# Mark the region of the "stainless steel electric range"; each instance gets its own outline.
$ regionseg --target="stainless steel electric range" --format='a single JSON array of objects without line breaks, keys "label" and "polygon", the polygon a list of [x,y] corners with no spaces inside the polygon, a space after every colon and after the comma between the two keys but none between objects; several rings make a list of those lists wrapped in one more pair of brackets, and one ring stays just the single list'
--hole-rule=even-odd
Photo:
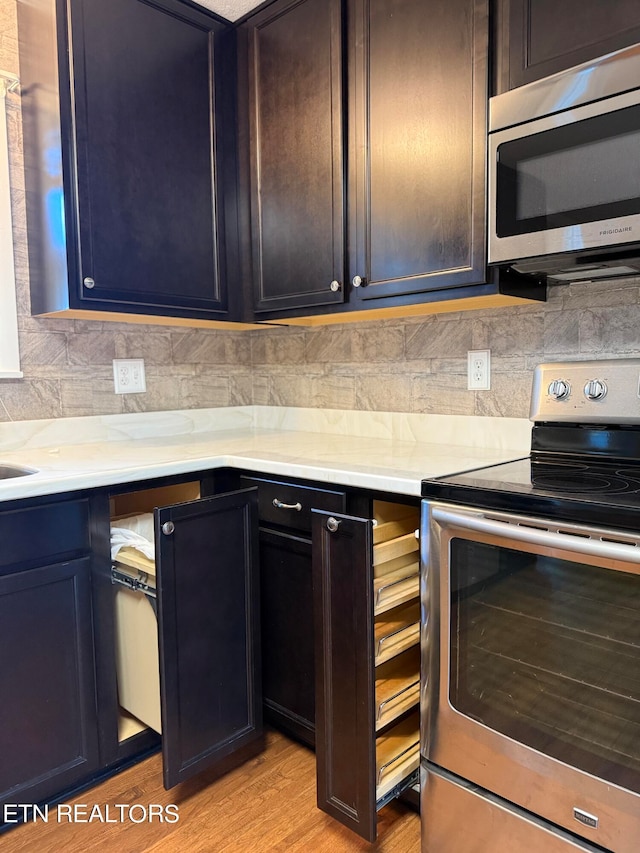
[{"label": "stainless steel electric range", "polygon": [[535,370],[531,414],[533,421],[531,455],[526,459],[423,482],[423,572],[422,797],[423,853],[551,853],[581,850],[635,853],[640,849],[640,359],[544,364]]}]

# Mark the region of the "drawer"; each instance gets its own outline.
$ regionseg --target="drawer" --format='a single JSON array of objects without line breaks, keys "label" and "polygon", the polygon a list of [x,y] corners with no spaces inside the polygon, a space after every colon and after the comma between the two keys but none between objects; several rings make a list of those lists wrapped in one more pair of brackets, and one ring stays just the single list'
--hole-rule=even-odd
[{"label": "drawer", "polygon": [[344,491],[324,489],[292,483],[242,476],[242,487],[258,487],[259,521],[310,533],[311,529],[311,510],[315,508],[329,512],[342,513],[346,512],[346,495]]},{"label": "drawer", "polygon": [[44,504],[0,512],[0,573],[4,573],[11,567],[35,566],[45,563],[55,563],[90,551],[89,519],[89,501],[84,499]]}]

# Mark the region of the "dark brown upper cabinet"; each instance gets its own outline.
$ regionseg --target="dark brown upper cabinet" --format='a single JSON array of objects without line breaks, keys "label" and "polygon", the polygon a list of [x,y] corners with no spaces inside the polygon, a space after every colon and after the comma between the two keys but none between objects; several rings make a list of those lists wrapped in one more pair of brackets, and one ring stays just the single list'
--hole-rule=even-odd
[{"label": "dark brown upper cabinet", "polygon": [[[210,320],[240,319],[234,289],[228,287],[226,252],[232,246],[236,215],[230,210],[235,193],[235,38],[233,30],[218,19],[176,0],[36,0],[20,7],[20,35],[25,94],[25,145],[27,152],[28,209],[31,251],[32,312],[39,315],[85,316],[84,311],[118,313],[117,320],[145,315]],[[46,34],[57,50],[41,47]]]},{"label": "dark brown upper cabinet", "polygon": [[415,294],[485,282],[485,176],[488,30],[487,3],[470,0],[436,0],[427,4],[413,0],[350,0],[348,26],[350,117],[349,132],[349,275],[352,285],[362,281],[352,294],[358,303],[373,303],[381,297]]},{"label": "dark brown upper cabinet", "polygon": [[553,0],[500,0],[498,10],[496,65],[496,92],[506,91],[630,45],[640,42],[640,4],[635,0],[564,0],[560,3]]},{"label": "dark brown upper cabinet", "polygon": [[338,315],[363,308],[390,308],[458,296],[484,295],[488,285],[485,246],[485,178],[488,75],[488,0],[341,0],[281,0],[246,22],[240,66],[248,76],[249,103],[242,110],[251,158],[245,176],[251,201],[246,232],[251,234],[254,307],[261,319],[295,318],[310,314]]},{"label": "dark brown upper cabinet", "polygon": [[247,114],[250,152],[250,206],[252,257],[253,303],[257,313],[285,309],[303,310],[344,301],[344,214],[342,88],[342,31],[341,0],[282,0],[251,19],[243,31],[249,94]]}]

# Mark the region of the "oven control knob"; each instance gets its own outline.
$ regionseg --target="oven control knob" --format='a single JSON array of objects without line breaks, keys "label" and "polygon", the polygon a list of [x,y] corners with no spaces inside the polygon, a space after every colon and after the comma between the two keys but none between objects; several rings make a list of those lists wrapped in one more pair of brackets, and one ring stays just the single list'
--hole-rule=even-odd
[{"label": "oven control knob", "polygon": [[558,379],[551,382],[548,388],[548,394],[556,400],[563,400],[568,398],[571,391],[571,387],[569,382],[561,379]]},{"label": "oven control knob", "polygon": [[584,391],[585,397],[589,400],[595,401],[603,399],[606,395],[608,390],[605,382],[597,379],[595,379],[587,382],[584,387]]}]

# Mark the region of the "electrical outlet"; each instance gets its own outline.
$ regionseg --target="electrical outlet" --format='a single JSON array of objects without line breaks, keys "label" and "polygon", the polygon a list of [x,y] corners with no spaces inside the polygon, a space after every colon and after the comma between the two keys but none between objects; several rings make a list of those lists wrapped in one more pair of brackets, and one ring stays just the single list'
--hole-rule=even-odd
[{"label": "electrical outlet", "polygon": [[139,393],[146,392],[146,387],[144,363],[144,359],[114,359],[113,364],[114,386],[116,394]]},{"label": "electrical outlet", "polygon": [[490,350],[479,350],[475,351],[468,351],[468,390],[490,390]]}]

